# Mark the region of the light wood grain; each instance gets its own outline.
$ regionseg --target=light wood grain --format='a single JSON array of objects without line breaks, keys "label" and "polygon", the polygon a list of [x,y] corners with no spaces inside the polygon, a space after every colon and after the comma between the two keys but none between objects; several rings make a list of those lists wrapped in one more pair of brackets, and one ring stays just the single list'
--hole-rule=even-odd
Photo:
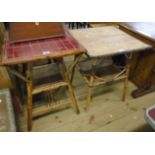
[{"label": "light wood grain", "polygon": [[144,43],[122,31],[115,27],[111,26],[104,26],[106,27],[90,28],[86,29],[70,30],[70,32],[78,42],[86,48],[88,55],[91,57],[106,56],[113,55],[121,53],[137,51],[147,49],[151,47],[151,46]]},{"label": "light wood grain", "polygon": [[100,128],[94,131],[96,131],[96,132],[100,131],[104,132],[103,131],[115,132],[118,131],[116,132],[123,131],[135,131],[139,128],[145,126],[143,125],[147,124],[146,120],[144,118],[144,111],[142,110],[138,110],[140,111],[134,112],[130,114],[124,118],[119,119],[113,122],[109,122],[111,123],[107,125]]}]

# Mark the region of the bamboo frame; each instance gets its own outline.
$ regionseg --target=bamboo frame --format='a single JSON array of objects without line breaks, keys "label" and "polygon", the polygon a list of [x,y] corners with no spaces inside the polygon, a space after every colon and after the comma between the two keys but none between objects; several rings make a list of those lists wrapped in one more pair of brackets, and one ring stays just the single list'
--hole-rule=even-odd
[{"label": "bamboo frame", "polygon": [[10,67],[8,67],[6,68],[10,71],[9,72],[13,74],[25,82],[29,82],[29,80],[28,80],[20,73],[16,70]]},{"label": "bamboo frame", "polygon": [[128,61],[126,66],[127,70],[126,68],[126,74],[125,72],[126,76],[124,83],[124,88],[122,100],[123,101],[124,101],[125,103],[128,89],[128,80],[130,68],[131,65],[129,64],[132,62]]},{"label": "bamboo frame", "polygon": [[27,121],[28,128],[28,131],[31,131],[32,129],[32,82],[31,81],[27,83],[27,113],[28,117],[27,119],[28,123]]},{"label": "bamboo frame", "polygon": [[74,76],[76,64],[78,64],[79,61],[82,55],[83,54],[77,54],[79,55],[75,55],[74,58],[74,63],[71,65],[69,67],[67,73],[68,71],[68,75],[71,71],[71,78],[70,76],[71,82],[72,84]]},{"label": "bamboo frame", "polygon": [[27,122],[28,120],[27,125],[28,131],[31,131],[32,129],[32,64],[30,63],[28,64],[27,65],[26,76],[29,81],[26,83],[27,91],[27,116],[28,114]]},{"label": "bamboo frame", "polygon": [[77,103],[73,89],[69,78],[67,70],[62,58],[58,59],[57,58],[57,62],[60,67],[60,68],[62,72],[62,76],[63,74],[64,79],[67,84],[68,91],[72,100],[72,103],[74,111],[78,114],[80,113]]},{"label": "bamboo frame", "polygon": [[86,109],[88,112],[89,106],[90,108],[90,104],[92,97],[92,91],[93,87],[94,77],[93,74],[90,78],[90,80],[88,86],[88,93],[87,98]]},{"label": "bamboo frame", "polygon": [[92,93],[93,87],[100,85],[105,84],[109,82],[121,80],[125,79],[124,80],[124,87],[123,92],[122,101],[125,101],[127,94],[128,83],[128,79],[130,67],[130,61],[128,61],[132,58],[130,57],[126,57],[127,59],[127,63],[125,67],[123,67],[123,70],[122,70],[118,73],[115,75],[110,76],[107,78],[106,79],[104,75],[101,77],[100,77],[96,75],[95,74],[93,65],[94,66],[97,62],[97,60],[93,58],[92,62],[92,66],[91,75],[87,76],[84,75],[84,79],[85,79],[88,85],[88,91],[86,103],[86,111],[88,111],[90,107],[92,97]]},{"label": "bamboo frame", "polygon": [[[80,113],[75,96],[71,83],[69,76],[69,74],[71,74],[71,78],[73,78],[76,65],[79,61],[81,57],[81,54],[75,56],[74,62],[67,69],[63,61],[63,58],[58,58],[53,60],[59,65],[59,66],[63,76],[64,80],[56,83],[53,86],[52,82],[50,86],[50,83],[48,86],[44,85],[36,87],[33,88],[32,71],[32,69],[33,63],[24,64],[24,67],[22,73],[14,69],[10,66],[7,66],[7,67],[11,74],[12,74],[19,78],[25,82],[26,82],[27,96],[27,127],[28,131],[31,131],[32,129],[32,123],[33,118],[44,114],[48,112],[64,108],[68,106],[71,104],[74,110],[77,114]],[[46,108],[44,107],[39,109],[33,108],[33,102],[32,104],[33,95],[46,91],[50,91],[58,88],[60,87],[67,87],[67,89],[69,93],[70,99],[67,99],[62,101],[58,104],[54,105],[51,105],[50,102]]]},{"label": "bamboo frame", "polygon": [[[32,127],[33,112],[34,108],[32,108],[33,102],[32,104],[33,95],[36,94],[47,91],[53,92],[51,91],[60,87],[67,87],[67,89],[69,93],[70,98],[70,102],[73,107],[74,111],[79,114],[79,109],[77,103],[70,80],[71,78],[71,82],[73,79],[75,67],[78,62],[79,61],[82,54],[86,52],[86,49],[84,48],[79,44],[78,43],[76,48],[66,48],[64,51],[60,50],[60,52],[51,52],[50,54],[46,55],[40,54],[42,55],[38,55],[31,57],[23,57],[16,59],[6,59],[6,55],[2,51],[2,60],[0,61],[0,65],[5,66],[7,66],[11,74],[12,74],[19,78],[26,83],[27,97],[27,123],[28,131],[31,131]],[[33,88],[32,70],[33,62],[36,62],[42,60],[46,60],[49,59],[53,59],[59,62],[59,65],[64,78],[63,81],[59,82],[59,81],[55,84],[52,83],[48,85],[43,85],[36,87]],[[66,67],[62,60],[63,56],[71,56],[69,55],[74,55],[75,57],[74,62],[67,69]],[[54,109],[58,109],[65,106],[62,106],[68,103],[69,105],[68,101],[63,101],[60,106],[52,106],[50,102],[47,106],[48,110],[42,110],[45,112],[53,111]],[[22,64],[24,69],[20,72],[12,67],[14,65],[19,65],[17,64]],[[67,30],[66,35],[67,36],[74,40],[74,39]],[[49,102],[51,99],[51,95],[50,97],[48,93]],[[39,115],[43,113],[41,112],[37,113],[40,114]],[[37,112],[35,115],[36,116]]]}]

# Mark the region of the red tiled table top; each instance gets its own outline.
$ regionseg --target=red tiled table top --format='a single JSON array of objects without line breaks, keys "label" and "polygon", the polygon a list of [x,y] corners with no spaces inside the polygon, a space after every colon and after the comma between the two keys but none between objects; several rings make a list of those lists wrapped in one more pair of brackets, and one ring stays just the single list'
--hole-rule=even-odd
[{"label": "red tiled table top", "polygon": [[7,46],[3,55],[1,65],[24,63],[37,60],[40,59],[46,59],[51,58],[62,57],[68,55],[74,55],[83,52],[85,52],[85,49],[70,35],[67,31],[65,37],[53,38],[44,39],[40,40],[26,42],[11,44],[7,45]]}]

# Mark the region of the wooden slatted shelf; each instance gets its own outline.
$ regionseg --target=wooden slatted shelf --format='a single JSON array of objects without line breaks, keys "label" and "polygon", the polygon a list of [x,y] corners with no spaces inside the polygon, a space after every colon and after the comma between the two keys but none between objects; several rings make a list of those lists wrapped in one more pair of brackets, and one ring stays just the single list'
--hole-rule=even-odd
[{"label": "wooden slatted shelf", "polygon": [[32,93],[33,95],[38,94],[42,92],[43,92],[51,90],[56,89],[63,86],[67,86],[67,83],[62,81],[62,82],[53,83],[51,84],[52,83],[48,84],[43,84],[39,86],[34,87],[32,91]]},{"label": "wooden slatted shelf", "polygon": [[62,100],[57,103],[53,104],[54,103],[47,103],[49,104],[44,103],[44,106],[39,106],[41,107],[34,108],[32,114],[33,118],[39,116],[40,116],[49,112],[55,111],[60,109],[65,108],[68,106],[70,106],[69,102],[70,103],[71,103],[71,99],[64,99],[66,100]]}]

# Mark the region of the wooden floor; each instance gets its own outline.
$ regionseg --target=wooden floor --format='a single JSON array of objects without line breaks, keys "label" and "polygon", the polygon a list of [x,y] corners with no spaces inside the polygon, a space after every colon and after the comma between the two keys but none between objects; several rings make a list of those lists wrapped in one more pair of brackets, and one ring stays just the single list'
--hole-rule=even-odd
[{"label": "wooden floor", "polygon": [[[139,98],[133,99],[130,94],[133,89],[137,88],[129,81],[129,91],[126,103],[121,101],[122,96],[123,84],[121,81],[116,83],[109,84],[105,86],[101,86],[94,88],[93,97],[92,103],[89,111],[87,112],[84,110],[86,98],[87,90],[87,86],[85,82],[78,71],[76,69],[75,77],[73,83],[74,88],[80,110],[80,114],[75,114],[72,108],[63,109],[63,110],[45,115],[39,118],[34,119],[33,123],[33,127],[32,131],[38,131],[43,132],[47,131],[55,132],[60,131],[65,132],[69,131],[71,132],[75,131],[77,132],[86,131],[84,132],[91,131],[98,131],[102,132],[103,131],[153,131],[148,125],[144,118],[144,112],[146,108],[155,103],[155,92]],[[24,114],[20,115],[19,120],[19,131],[27,131],[26,108],[25,109]]]}]

